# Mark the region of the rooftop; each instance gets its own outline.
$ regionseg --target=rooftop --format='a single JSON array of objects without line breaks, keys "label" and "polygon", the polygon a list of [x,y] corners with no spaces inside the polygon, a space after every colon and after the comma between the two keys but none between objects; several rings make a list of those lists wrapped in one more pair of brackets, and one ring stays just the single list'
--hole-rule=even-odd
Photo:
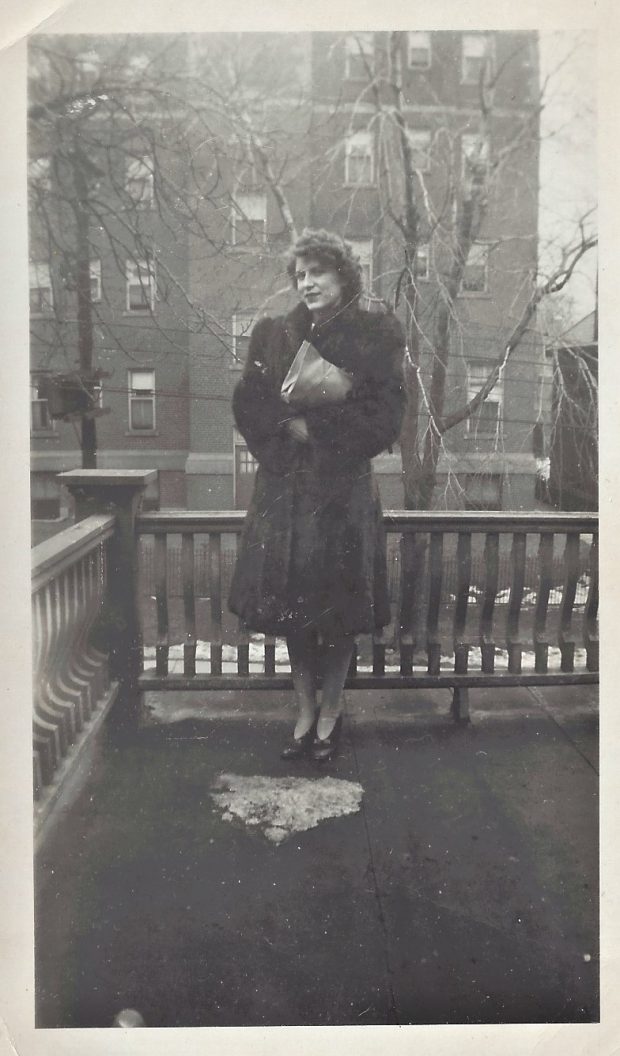
[{"label": "rooftop", "polygon": [[103,745],[80,798],[68,809],[40,852],[37,873],[37,1025],[41,1027],[106,1027],[122,1008],[135,1008],[150,1027],[350,1024],[584,1022],[598,1019],[597,699],[595,686],[472,691],[472,725],[452,725],[447,691],[348,691],[342,751],[328,768],[280,762],[279,751],[293,720],[287,693],[150,694],[146,719],[138,731]]}]

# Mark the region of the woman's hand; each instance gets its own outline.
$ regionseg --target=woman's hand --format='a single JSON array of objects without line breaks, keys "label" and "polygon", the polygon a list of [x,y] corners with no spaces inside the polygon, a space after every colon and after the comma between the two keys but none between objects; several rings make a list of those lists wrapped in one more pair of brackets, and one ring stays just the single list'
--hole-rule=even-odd
[{"label": "woman's hand", "polygon": [[305,418],[302,416],[298,416],[287,420],[286,424],[289,432],[293,437],[295,439],[301,442],[308,442],[309,438],[309,433]]}]

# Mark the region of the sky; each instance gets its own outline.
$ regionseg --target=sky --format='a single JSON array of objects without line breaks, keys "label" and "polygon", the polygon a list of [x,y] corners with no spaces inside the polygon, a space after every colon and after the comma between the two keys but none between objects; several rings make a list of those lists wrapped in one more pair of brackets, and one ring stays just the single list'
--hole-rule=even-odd
[{"label": "sky", "polygon": [[[575,220],[596,206],[597,196],[597,59],[595,34],[590,31],[544,33],[540,35],[541,85],[548,79],[547,101],[541,117],[540,200],[539,215],[540,261],[543,268],[548,261],[557,259],[558,248],[573,238],[577,230]],[[596,251],[592,250],[587,255],[567,289],[574,300],[572,315],[575,322],[593,310],[596,292]]]}]

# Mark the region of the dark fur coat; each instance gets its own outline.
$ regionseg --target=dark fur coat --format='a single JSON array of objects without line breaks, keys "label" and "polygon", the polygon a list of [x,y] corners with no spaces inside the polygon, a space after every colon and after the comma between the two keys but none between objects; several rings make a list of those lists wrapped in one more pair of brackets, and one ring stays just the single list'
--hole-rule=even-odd
[{"label": "dark fur coat", "polygon": [[[401,325],[393,315],[371,313],[351,307],[311,332],[311,315],[303,303],[286,317],[260,319],[253,330],[245,369],[232,398],[236,424],[259,464],[229,598],[230,607],[250,629],[280,635],[294,628],[313,626],[326,636],[373,631],[389,622],[385,539],[380,498],[369,460],[390,446],[399,436],[404,406],[402,371],[404,340]],[[344,403],[307,410],[296,410],[281,400],[280,387],[303,339],[310,339],[323,357],[353,375],[353,386]],[[297,414],[305,416],[310,436],[309,443],[293,439],[283,422]]]}]

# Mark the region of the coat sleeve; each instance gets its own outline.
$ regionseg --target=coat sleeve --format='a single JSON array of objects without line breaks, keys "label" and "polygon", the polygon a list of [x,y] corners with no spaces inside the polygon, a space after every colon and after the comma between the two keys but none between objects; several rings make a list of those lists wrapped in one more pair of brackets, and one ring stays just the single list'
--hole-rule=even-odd
[{"label": "coat sleeve", "polygon": [[290,460],[291,448],[290,439],[282,424],[292,415],[290,409],[282,399],[274,378],[274,372],[270,366],[269,343],[275,321],[270,318],[263,318],[257,322],[251,334],[248,353],[242,377],[235,387],[232,403],[234,420],[239,431],[246,441],[251,454],[270,471],[279,472],[286,468]]},{"label": "coat sleeve", "polygon": [[377,337],[377,349],[373,362],[355,382],[346,400],[339,404],[314,408],[304,412],[312,441],[324,456],[345,465],[360,460],[372,458],[392,445],[400,435],[405,404],[403,380],[403,360],[405,345],[403,331],[395,316],[384,316]]}]

